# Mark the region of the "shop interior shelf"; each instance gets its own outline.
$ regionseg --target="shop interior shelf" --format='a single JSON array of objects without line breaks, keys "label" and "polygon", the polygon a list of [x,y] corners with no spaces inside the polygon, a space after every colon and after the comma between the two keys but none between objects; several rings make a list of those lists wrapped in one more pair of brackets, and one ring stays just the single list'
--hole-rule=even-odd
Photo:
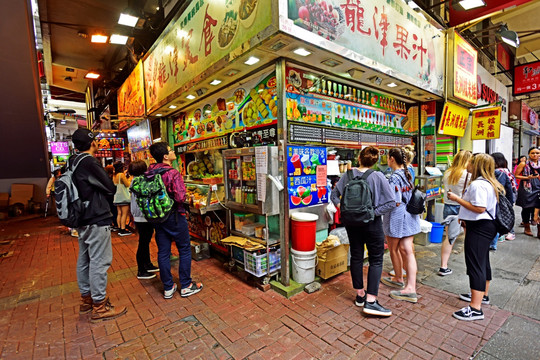
[{"label": "shop interior shelf", "polygon": [[[263,239],[251,236],[245,235],[244,233],[231,229],[230,231],[231,235],[233,235],[243,237],[258,243],[265,245],[267,245],[267,241]],[[279,243],[281,241],[280,240],[278,236],[271,233],[268,240],[268,246],[271,246]]]},{"label": "shop interior shelf", "polygon": [[185,202],[184,204],[188,206],[190,211],[190,212],[195,213],[205,214],[205,213],[213,211],[219,211],[224,209],[224,208],[221,203],[216,203],[203,207],[199,209],[190,205],[189,203]]},{"label": "shop interior shelf", "polygon": [[263,214],[262,210],[259,205],[252,205],[244,204],[227,200],[225,204],[228,208],[245,212],[249,212],[261,215]]}]

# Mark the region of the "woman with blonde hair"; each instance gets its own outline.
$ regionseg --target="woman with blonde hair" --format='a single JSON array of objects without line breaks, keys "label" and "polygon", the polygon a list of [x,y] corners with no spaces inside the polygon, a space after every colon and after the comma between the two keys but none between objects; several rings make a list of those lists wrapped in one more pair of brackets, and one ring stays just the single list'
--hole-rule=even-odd
[{"label": "woman with blonde hair", "polygon": [[131,199],[130,192],[129,194],[130,180],[126,176],[124,172],[124,166],[122,162],[117,162],[113,164],[114,168],[113,182],[117,188],[116,192],[114,196],[113,203],[118,210],[117,220],[119,229],[118,231],[118,235],[123,236],[127,236],[133,234],[126,229],[126,223],[129,211]]},{"label": "woman with blonde hair", "polygon": [[495,177],[495,162],[489,154],[477,154],[471,160],[468,167],[472,181],[462,197],[452,192],[448,192],[448,198],[460,204],[459,218],[466,229],[464,248],[466,266],[470,284],[471,292],[467,294],[460,294],[461,299],[470,302],[469,306],[463,308],[452,315],[459,320],[469,321],[485,319],[481,308],[481,304],[489,304],[489,286],[492,276],[489,258],[489,249],[490,243],[497,233],[495,222],[497,205],[499,196],[504,196],[505,190]]},{"label": "woman with blonde hair", "polygon": [[[443,182],[445,190],[461,196],[466,188],[470,178],[470,174],[467,170],[467,166],[473,154],[467,150],[460,150],[454,157],[452,164],[444,173]],[[441,249],[441,265],[438,273],[440,276],[444,276],[452,274],[452,270],[448,266],[448,261],[456,238],[448,238],[448,229],[445,241],[443,241]],[[458,203],[447,198],[444,203],[443,218],[445,219],[449,216],[458,215],[461,206]]]}]

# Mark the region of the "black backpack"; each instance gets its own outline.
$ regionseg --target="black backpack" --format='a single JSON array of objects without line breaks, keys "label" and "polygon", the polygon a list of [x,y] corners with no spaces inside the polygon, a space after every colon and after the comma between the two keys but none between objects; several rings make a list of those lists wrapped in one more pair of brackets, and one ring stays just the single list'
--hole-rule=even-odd
[{"label": "black backpack", "polygon": [[425,204],[426,194],[425,194],[417,187],[416,186],[413,190],[411,197],[409,201],[406,206],[406,211],[413,215],[418,215],[422,214],[425,210]]},{"label": "black backpack", "polygon": [[510,233],[510,232],[514,226],[515,220],[515,215],[512,203],[501,193],[499,193],[499,200],[496,207],[496,217],[494,218],[491,214],[486,207],[486,211],[491,218],[495,221],[497,232],[501,235]]},{"label": "black backpack", "polygon": [[373,221],[375,217],[372,199],[372,192],[366,180],[373,171],[372,169],[368,169],[361,177],[353,177],[353,170],[347,170],[348,183],[345,186],[340,202],[340,210],[341,214],[340,219],[345,226],[363,226]]}]

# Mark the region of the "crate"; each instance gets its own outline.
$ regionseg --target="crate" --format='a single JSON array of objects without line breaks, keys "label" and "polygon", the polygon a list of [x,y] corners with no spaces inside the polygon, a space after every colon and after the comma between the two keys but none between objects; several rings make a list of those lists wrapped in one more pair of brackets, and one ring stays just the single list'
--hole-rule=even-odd
[{"label": "crate", "polygon": [[[256,277],[260,277],[268,273],[267,258],[267,254],[256,255],[258,253],[252,253],[244,250],[244,270],[249,273],[256,276]],[[270,270],[270,274],[277,270],[281,268],[280,248],[272,250],[272,249],[269,250]]]},{"label": "crate", "polygon": [[243,248],[240,248],[236,246],[233,245],[231,246],[232,250],[232,257],[242,263],[244,263],[244,252]]}]

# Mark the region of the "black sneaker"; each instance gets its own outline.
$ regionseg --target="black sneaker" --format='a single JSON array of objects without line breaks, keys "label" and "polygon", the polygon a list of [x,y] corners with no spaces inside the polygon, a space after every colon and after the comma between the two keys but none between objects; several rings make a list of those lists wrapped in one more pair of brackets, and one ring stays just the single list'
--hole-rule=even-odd
[{"label": "black sneaker", "polygon": [[128,236],[133,234],[129,231],[125,229],[121,229],[118,231],[118,235],[121,236]]},{"label": "black sneaker", "polygon": [[151,273],[158,272],[159,272],[159,268],[155,266],[151,263],[150,264],[146,266],[146,271]]},{"label": "black sneaker", "polygon": [[111,229],[111,231],[116,232],[118,232],[120,229],[118,227],[112,226]]},{"label": "black sneaker", "polygon": [[[468,294],[460,294],[459,298],[462,300],[469,302],[471,301],[471,293],[466,293]],[[482,304],[489,305],[490,303],[489,296],[484,295],[482,300]]]},{"label": "black sneaker", "polygon": [[440,268],[438,274],[438,275],[442,276],[446,276],[452,274],[452,270],[449,268]]},{"label": "black sneaker", "polygon": [[156,277],[156,274],[151,273],[147,272],[138,272],[137,277],[139,279],[151,279]]},{"label": "black sneaker", "polygon": [[360,307],[364,306],[366,299],[366,295],[362,296],[356,295],[355,304],[356,306]]},{"label": "black sneaker", "polygon": [[391,310],[385,308],[379,304],[377,300],[374,301],[376,302],[371,303],[366,301],[363,310],[364,313],[371,315],[383,316],[388,317],[386,316],[391,316],[392,314]]},{"label": "black sneaker", "polygon": [[484,319],[484,315],[482,309],[478,310],[473,308],[469,306],[467,306],[458,311],[454,313],[453,312],[453,317],[459,320],[468,321],[480,320]]}]

